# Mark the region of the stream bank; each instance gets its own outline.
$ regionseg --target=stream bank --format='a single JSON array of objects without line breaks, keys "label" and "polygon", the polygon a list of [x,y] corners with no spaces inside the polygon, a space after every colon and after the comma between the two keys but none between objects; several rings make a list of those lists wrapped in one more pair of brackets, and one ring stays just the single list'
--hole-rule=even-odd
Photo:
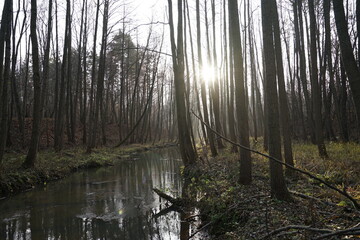
[{"label": "stream bank", "polygon": [[175,143],[165,143],[161,144],[156,144],[152,145],[148,144],[144,145],[136,144],[128,145],[117,148],[109,148],[105,147],[101,148],[97,148],[90,154],[86,154],[84,148],[80,147],[69,148],[61,152],[57,153],[52,150],[46,150],[39,152],[37,162],[35,168],[27,169],[22,169],[21,165],[26,156],[24,153],[7,153],[4,158],[3,167],[0,171],[0,200],[17,193],[24,191],[30,190],[37,185],[45,185],[50,182],[58,180],[70,175],[72,173],[84,169],[112,166],[114,162],[128,158],[132,155],[138,153],[154,149],[175,146]]},{"label": "stream bank", "polygon": [[[86,169],[74,173],[67,177],[55,182],[51,182],[45,185],[39,185],[32,190],[20,193],[0,201],[0,239],[6,240],[19,239],[92,239],[145,240],[184,239],[192,233],[195,226],[185,221],[187,215],[174,211],[164,212],[169,205],[154,192],[153,188],[169,191],[174,198],[182,196],[183,182],[183,177],[181,173],[183,164],[177,147],[170,147],[133,154],[118,161],[114,161],[114,166]],[[202,235],[198,234],[192,239],[205,240]]]}]

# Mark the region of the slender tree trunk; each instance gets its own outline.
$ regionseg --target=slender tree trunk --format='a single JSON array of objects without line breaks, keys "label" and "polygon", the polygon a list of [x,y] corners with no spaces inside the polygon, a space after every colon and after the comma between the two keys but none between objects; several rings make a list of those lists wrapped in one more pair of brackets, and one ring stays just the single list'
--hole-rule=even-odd
[{"label": "slender tree trunk", "polygon": [[95,83],[96,67],[96,54],[97,36],[98,22],[100,6],[100,0],[97,0],[96,10],[95,25],[92,55],[92,60],[91,81],[90,93],[89,97],[90,99],[89,114],[89,129],[90,129],[88,137],[89,137],[88,142],[87,149],[87,153],[90,153],[95,146],[96,144],[96,139],[93,137],[95,125],[95,121],[94,100],[94,87]]},{"label": "slender tree trunk", "polygon": [[[229,0],[228,5],[230,28],[231,31],[229,33],[232,40],[232,48],[234,59],[234,70],[236,98],[236,102],[237,110],[236,108],[237,117],[240,139],[240,144],[246,147],[250,147],[249,138],[248,109],[247,109],[245,88],[243,62],[242,55],[239,20],[237,0]],[[250,184],[252,179],[252,169],[251,156],[249,151],[240,148],[240,177],[239,182],[242,184]]]},{"label": "slender tree trunk", "polygon": [[309,7],[310,21],[310,34],[311,42],[310,40],[311,49],[310,47],[311,65],[311,88],[313,111],[313,117],[315,124],[315,131],[316,143],[318,147],[318,152],[321,157],[328,158],[326,148],[324,142],[322,121],[321,110],[321,93],[319,87],[318,77],[317,56],[316,33],[316,19],[314,7],[314,0],[308,0]]},{"label": "slender tree trunk", "polygon": [[70,8],[71,8],[70,4],[70,0],[67,0],[66,15],[66,20],[65,35],[63,55],[63,60],[61,66],[61,72],[59,89],[59,93],[58,108],[56,122],[55,130],[54,145],[55,151],[61,151],[63,147],[64,124],[65,117],[66,113],[66,105],[65,107],[66,95],[65,93],[66,89],[66,81],[67,75],[68,59],[72,57],[69,55],[70,41],[69,37],[70,27]]},{"label": "slender tree trunk", "polygon": [[31,0],[31,13],[30,32],[32,47],[32,62],[33,74],[34,96],[33,121],[32,132],[31,136],[30,147],[24,163],[23,162],[23,167],[27,168],[34,167],[36,159],[38,149],[40,133],[42,108],[41,103],[41,84],[40,71],[39,54],[37,34],[37,25],[36,21],[37,17],[37,0]]},{"label": "slender tree trunk", "polygon": [[87,29],[88,13],[87,0],[85,0],[85,12],[84,29],[83,48],[83,60],[82,58],[83,66],[83,113],[82,117],[83,133],[83,144],[87,144],[87,42],[88,38]]},{"label": "slender tree trunk", "polygon": [[[344,66],[350,85],[350,89],[351,89],[355,105],[356,113],[358,119],[360,119],[360,71],[355,60],[351,43],[348,31],[347,22],[345,16],[344,8],[343,4],[343,0],[333,0],[333,5],[336,25],[340,46],[341,51],[342,59]],[[358,126],[360,121],[358,120]]]},{"label": "slender tree trunk", "polygon": [[[212,14],[213,36],[213,62],[214,73],[213,88],[213,107],[215,123],[216,131],[220,133],[222,133],[223,132],[221,123],[220,114],[220,93],[219,83],[220,81],[218,69],[217,52],[216,47],[217,49],[216,42],[216,31],[215,24],[216,26],[215,11],[215,0],[212,0],[211,3]],[[218,136],[217,140],[217,144],[219,149],[223,149],[225,147],[221,139]]]},{"label": "slender tree trunk", "polygon": [[175,98],[178,122],[178,133],[179,137],[180,149],[183,161],[186,167],[195,163],[197,157],[196,151],[193,147],[189,130],[190,124],[190,119],[187,118],[185,99],[184,65],[183,42],[183,23],[182,18],[183,14],[182,5],[183,7],[182,0],[178,0],[178,19],[177,24],[178,22],[177,46],[175,43],[173,19],[172,6],[172,0],[168,0],[169,10],[169,17],[170,35],[172,54],[174,74],[175,94]]},{"label": "slender tree trunk", "polygon": [[300,80],[302,87],[304,96],[306,112],[306,121],[308,129],[312,142],[314,142],[314,136],[312,112],[311,107],[310,98],[307,85],[306,69],[305,46],[304,35],[303,31],[302,8],[302,1],[294,1],[294,12],[295,36],[296,42],[299,58],[299,63]]},{"label": "slender tree trunk", "polygon": [[[230,139],[235,142],[237,141],[236,135],[236,131],[235,116],[236,110],[234,105],[235,101],[234,92],[234,53],[232,48],[233,44],[233,40],[231,35],[230,34],[232,30],[231,21],[229,21],[229,87],[228,90],[229,94],[228,115],[228,124],[230,135]],[[238,150],[236,146],[232,146],[231,152],[237,152]],[[226,7],[225,5],[224,8]]]},{"label": "slender tree trunk", "polygon": [[[21,138],[21,143],[23,147],[25,146],[24,137],[25,139],[24,119],[20,101],[16,76],[16,69],[18,52],[24,31],[24,26],[25,28],[27,18],[26,17],[26,13],[24,13],[24,16],[19,38],[16,44],[15,38],[15,34],[12,34],[12,41],[13,49],[12,47],[11,74],[11,86],[12,98],[15,103],[16,110],[18,121],[19,126],[19,130],[22,140]],[[15,33],[18,20],[21,7],[21,5],[20,0],[18,2],[18,10],[16,14],[15,21],[13,25],[12,32]],[[10,132],[10,125],[9,127],[9,134]]]},{"label": "slender tree trunk", "polygon": [[[5,0],[4,5],[0,29],[0,87],[1,101],[0,105],[1,109],[0,136],[0,165],[2,164],[3,154],[4,156],[7,135],[8,121],[8,93],[10,85],[10,66],[11,44],[11,30],[12,8],[13,3],[12,0]],[[4,53],[6,54],[4,58]],[[5,53],[4,51],[5,46]]]},{"label": "slender tree trunk", "polygon": [[[269,111],[267,116],[268,120],[267,121],[268,125],[269,155],[282,160],[281,147],[280,141],[281,142],[279,121],[278,100],[278,96],[276,82],[276,75],[274,70],[276,63],[274,48],[274,36],[272,22],[278,19],[274,19],[273,6],[275,0],[262,0],[261,3],[262,17],[263,37],[265,68],[265,75],[267,98],[266,107]],[[287,189],[284,178],[282,165],[273,161],[270,161],[270,172],[271,192],[273,197],[282,200],[290,200],[290,195]]]},{"label": "slender tree trunk", "polygon": [[[290,116],[287,95],[285,87],[285,82],[283,62],[282,53],[280,34],[279,20],[276,2],[275,0],[272,0],[272,10],[273,16],[272,20],[274,35],[275,52],[278,89],[279,93],[280,116],[281,124],[283,139],[284,152],[285,162],[293,167],[294,165],[292,150],[291,130],[290,121]],[[291,170],[287,168],[287,173],[291,175]]]},{"label": "slender tree trunk", "polygon": [[[203,107],[204,117],[205,122],[209,125],[210,125],[210,121],[208,109],[207,98],[207,94],[205,82],[201,74],[203,65],[202,59],[201,42],[201,37],[200,16],[200,5],[199,0],[196,0],[196,10],[197,32],[197,45],[198,51],[199,71],[199,78],[201,89],[201,98]],[[215,146],[215,142],[214,135],[208,128],[207,130],[207,134],[211,152],[213,156],[217,156],[217,151]]]}]

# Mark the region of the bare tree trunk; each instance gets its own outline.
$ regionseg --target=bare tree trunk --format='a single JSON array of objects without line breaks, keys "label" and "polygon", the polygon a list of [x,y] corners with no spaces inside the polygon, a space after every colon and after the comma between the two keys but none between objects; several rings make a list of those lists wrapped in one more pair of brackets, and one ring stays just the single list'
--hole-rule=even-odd
[{"label": "bare tree trunk", "polygon": [[[280,114],[281,126],[282,130],[284,151],[285,162],[293,167],[294,165],[292,150],[291,130],[290,121],[290,116],[287,95],[285,87],[285,82],[282,53],[280,34],[279,20],[277,8],[276,1],[271,1],[272,5],[272,10],[273,16],[272,21],[274,38],[275,50],[276,66],[279,94]],[[291,170],[287,167],[287,173],[291,175]]]},{"label": "bare tree trunk", "polygon": [[359,126],[360,112],[360,71],[355,60],[351,43],[348,31],[347,24],[345,17],[344,7],[343,4],[343,0],[333,0],[333,5],[336,25],[340,46],[342,58],[347,76],[349,80],[350,86],[352,93],[355,105],[356,112],[358,120],[358,124]]},{"label": "bare tree trunk", "polygon": [[[22,26],[20,31],[20,35],[17,42],[17,44],[15,40],[15,34],[12,34],[12,45],[13,43],[11,66],[11,86],[12,97],[15,104],[17,115],[19,126],[19,131],[22,138],[21,141],[22,141],[22,145],[24,148],[25,144],[24,140],[25,136],[24,121],[23,112],[21,109],[20,99],[19,96],[18,87],[16,81],[16,69],[18,52],[21,41],[26,23],[26,13],[25,11]],[[15,33],[18,20],[21,7],[21,5],[20,0],[18,2],[18,10],[16,14],[15,21],[13,25],[12,32]],[[9,134],[10,132],[10,125],[9,127]]]},{"label": "bare tree trunk", "polygon": [[55,151],[61,151],[63,147],[64,124],[64,121],[66,113],[66,108],[65,104],[66,98],[65,92],[66,88],[66,82],[65,80],[67,76],[68,59],[72,57],[69,54],[69,48],[71,48],[70,43],[69,35],[70,29],[70,8],[71,8],[70,4],[70,0],[67,0],[66,15],[66,19],[65,36],[63,54],[63,60],[61,66],[61,70],[59,96],[58,108],[55,129],[54,145]]},{"label": "bare tree trunk", "polygon": [[306,121],[308,129],[312,142],[314,142],[314,134],[313,125],[314,127],[311,108],[310,98],[307,86],[306,68],[305,49],[305,45],[303,29],[302,12],[302,1],[297,1],[293,3],[294,9],[295,39],[298,53],[299,57],[299,61],[300,81],[302,86],[305,102],[306,112],[307,116],[306,117]]},{"label": "bare tree trunk", "polygon": [[85,12],[84,29],[83,48],[83,61],[82,59],[83,65],[83,113],[82,117],[83,133],[83,144],[87,144],[87,39],[88,41],[87,29],[88,13],[87,0],[85,0]]},{"label": "bare tree trunk", "polygon": [[309,6],[310,22],[310,35],[311,39],[310,43],[311,47],[310,49],[311,61],[311,89],[313,109],[313,117],[315,124],[315,131],[316,143],[318,147],[318,152],[321,157],[328,158],[326,148],[324,142],[322,121],[321,110],[321,93],[319,87],[318,77],[317,56],[316,33],[316,20],[313,0],[308,1]]},{"label": "bare tree trunk", "polygon": [[42,108],[41,103],[41,84],[40,71],[39,54],[37,34],[37,26],[36,22],[37,16],[37,0],[31,0],[31,12],[30,33],[32,45],[32,61],[33,75],[34,95],[33,122],[31,138],[30,147],[27,155],[25,161],[22,166],[26,168],[34,167],[36,159],[38,149],[40,133]]},{"label": "bare tree trunk", "polygon": [[[246,102],[246,98],[244,78],[244,74],[242,54],[239,21],[237,0],[229,0],[228,5],[230,30],[229,34],[232,39],[232,48],[234,59],[234,73],[235,80],[236,102],[237,110],[236,108],[237,117],[240,139],[240,144],[249,147],[250,145],[249,140],[248,111]],[[250,184],[252,179],[252,169],[251,156],[249,151],[240,148],[240,176],[239,182],[242,184]]]},{"label": "bare tree trunk", "polygon": [[[10,66],[11,44],[11,30],[12,8],[12,0],[5,0],[4,5],[0,29],[0,87],[1,101],[0,105],[1,109],[0,136],[0,165],[2,164],[3,154],[4,156],[7,135],[8,121],[8,94],[10,82]],[[6,54],[4,58],[4,53]],[[4,51],[5,46],[5,53]]]},{"label": "bare tree trunk", "polygon": [[[190,40],[191,52],[192,67],[194,72],[194,78],[193,76],[194,82],[194,86],[195,92],[194,94],[196,99],[196,103],[200,117],[202,117],[200,102],[200,99],[198,91],[198,87],[197,83],[199,78],[198,79],[198,74],[196,73],[195,60],[194,46],[193,45],[192,31],[190,19],[189,9],[187,0],[185,0],[186,4],[186,8],[188,23]],[[202,123],[201,126],[202,132],[204,139],[207,139],[207,136],[205,127]]]},{"label": "bare tree trunk", "polygon": [[[236,129],[235,118],[236,110],[234,104],[235,100],[234,93],[233,89],[235,88],[234,85],[234,53],[232,48],[233,44],[233,40],[230,34],[231,30],[231,23],[229,20],[229,80],[228,78],[229,84],[229,88],[227,89],[229,97],[228,110],[228,124],[230,135],[230,139],[235,142],[237,141],[236,136]],[[231,148],[232,153],[233,152],[237,152],[238,151],[237,147],[233,145]],[[224,12],[226,7],[224,2]],[[224,22],[226,22],[226,19],[224,19]],[[226,48],[228,47],[227,45]]]},{"label": "bare tree trunk", "polygon": [[184,164],[188,166],[195,163],[197,157],[196,151],[193,147],[193,143],[191,142],[190,131],[190,119],[187,118],[185,99],[184,67],[183,40],[183,25],[182,18],[183,14],[182,5],[183,7],[182,0],[178,0],[178,24],[177,45],[175,44],[174,31],[173,19],[172,6],[172,1],[168,0],[169,8],[169,17],[170,35],[172,54],[174,74],[175,94],[176,106],[178,122],[178,129],[180,148],[181,153]]},{"label": "bare tree trunk", "polygon": [[75,94],[74,98],[73,111],[72,113],[73,117],[71,125],[72,125],[73,129],[72,136],[71,136],[74,142],[76,141],[75,136],[77,128],[77,110],[78,102],[80,102],[80,119],[81,117],[81,108],[82,104],[81,97],[82,93],[81,89],[82,83],[82,69],[81,65],[82,61],[82,45],[83,41],[82,38],[84,34],[83,33],[84,18],[86,1],[83,1],[83,3],[81,11],[81,15],[80,30],[79,34],[78,53],[77,51],[78,56],[77,63],[76,84]]},{"label": "bare tree trunk", "polygon": [[49,67],[50,51],[50,47],[52,32],[52,21],[53,21],[52,17],[53,1],[49,0],[48,19],[47,34],[46,39],[46,43],[44,51],[43,70],[42,83],[41,104],[42,108],[41,109],[41,116],[43,119],[44,115],[44,112],[45,102],[47,95],[47,86],[49,74]]},{"label": "bare tree trunk", "polygon": [[[223,132],[221,123],[220,114],[220,94],[219,81],[220,81],[218,69],[217,54],[216,47],[217,49],[216,42],[216,31],[215,24],[216,26],[215,11],[215,0],[211,0],[212,17],[213,33],[213,63],[214,73],[212,101],[213,99],[213,107],[215,123],[216,131],[220,133],[222,133]],[[219,149],[221,149],[225,148],[221,138],[217,138],[217,144]]]},{"label": "bare tree trunk", "polygon": [[[104,4],[103,21],[103,30],[102,37],[100,54],[99,63],[97,85],[96,100],[95,107],[94,124],[92,130],[92,136],[91,138],[93,142],[97,138],[98,124],[99,118],[103,117],[102,116],[103,95],[104,89],[105,68],[106,56],[107,34],[108,15],[109,1],[105,0]],[[102,122],[100,118],[101,124],[103,124],[103,120]],[[103,138],[103,142],[104,144],[104,140]]]},{"label": "bare tree trunk", "polygon": [[257,77],[255,65],[255,59],[253,45],[253,25],[252,18],[250,15],[250,1],[248,0],[247,2],[248,28],[247,26],[248,34],[249,47],[250,57],[250,62],[251,82],[251,100],[249,106],[251,105],[252,109],[253,125],[254,131],[253,138],[254,136],[254,141],[257,142],[258,138],[258,128],[257,119],[258,121],[257,114],[256,93],[255,91],[257,83]]},{"label": "bare tree trunk", "polygon": [[[269,155],[270,155],[278,159],[282,159],[281,148],[281,142],[279,121],[278,100],[278,96],[276,82],[275,65],[274,36],[272,23],[279,20],[278,19],[274,19],[273,6],[275,0],[262,0],[261,3],[262,16],[263,36],[264,53],[265,63],[265,75],[267,98],[266,107],[269,111],[267,115],[269,147]],[[287,189],[284,178],[282,165],[273,161],[270,161],[270,172],[271,192],[273,197],[282,200],[290,200],[290,195]]]},{"label": "bare tree trunk", "polygon": [[90,153],[95,146],[96,144],[96,139],[93,137],[95,124],[95,120],[94,101],[94,87],[95,83],[96,65],[96,48],[97,42],[96,44],[97,38],[98,21],[100,6],[100,0],[97,0],[96,10],[95,25],[92,55],[92,63],[91,78],[90,97],[89,95],[90,100],[89,113],[89,129],[92,131],[89,131],[88,138],[87,153]]},{"label": "bare tree trunk", "polygon": [[[203,107],[204,115],[204,119],[206,123],[210,125],[210,121],[207,103],[207,93],[206,89],[205,82],[201,74],[202,69],[203,65],[202,59],[201,42],[201,38],[200,17],[200,5],[199,0],[196,0],[196,11],[197,31],[197,45],[198,51],[199,71],[199,79],[201,87],[201,98]],[[215,156],[217,155],[217,151],[215,145],[214,135],[208,128],[207,130],[207,134],[212,155]]]}]

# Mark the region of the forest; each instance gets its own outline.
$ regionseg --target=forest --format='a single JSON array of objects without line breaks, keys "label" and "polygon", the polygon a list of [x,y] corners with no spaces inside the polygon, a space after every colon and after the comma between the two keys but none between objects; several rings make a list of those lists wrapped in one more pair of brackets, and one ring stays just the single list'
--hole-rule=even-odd
[{"label": "forest", "polygon": [[[0,156],[0,239],[292,239],[358,239],[360,233],[360,0],[106,0],[4,0],[0,5]],[[60,196],[55,189],[63,189],[64,193]]]}]

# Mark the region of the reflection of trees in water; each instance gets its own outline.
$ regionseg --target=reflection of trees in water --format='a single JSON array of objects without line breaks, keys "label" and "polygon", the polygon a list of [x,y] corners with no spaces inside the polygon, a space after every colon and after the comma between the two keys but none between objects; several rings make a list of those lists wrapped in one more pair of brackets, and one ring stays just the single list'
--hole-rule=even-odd
[{"label": "reflection of trees in water", "polygon": [[[14,209],[11,218],[3,219],[1,224],[0,239],[103,239],[166,239],[178,237],[180,233],[179,214],[173,212],[155,219],[152,218],[153,214],[165,207],[159,197],[152,192],[152,187],[174,191],[174,195],[179,195],[181,190],[182,182],[179,170],[180,164],[178,150],[172,149],[140,155],[138,160],[128,160],[122,163],[117,167],[99,169],[95,171],[87,171],[76,174],[62,183],[56,183],[50,187],[48,191],[32,191],[8,204],[9,209]],[[14,216],[15,208],[22,209]]]}]

